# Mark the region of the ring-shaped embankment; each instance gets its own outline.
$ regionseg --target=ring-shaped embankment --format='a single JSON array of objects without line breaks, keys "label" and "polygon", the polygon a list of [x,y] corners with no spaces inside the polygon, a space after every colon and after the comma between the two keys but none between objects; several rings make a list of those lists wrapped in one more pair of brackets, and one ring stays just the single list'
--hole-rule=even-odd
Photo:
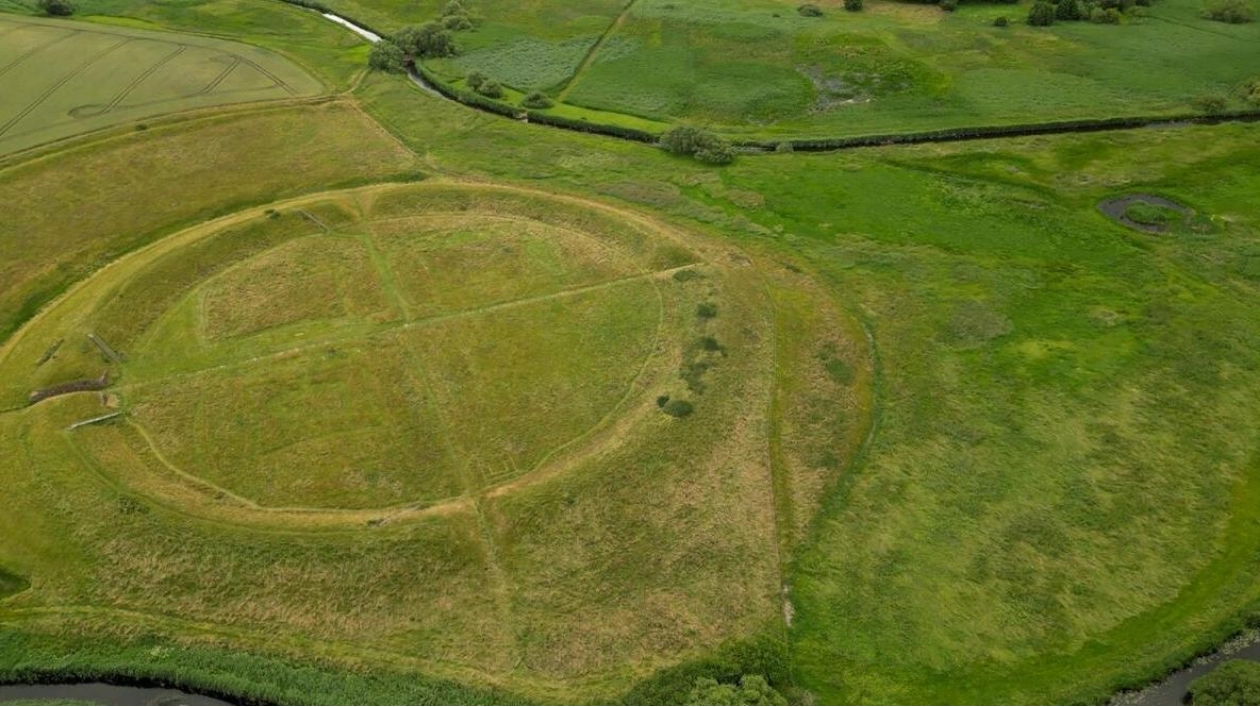
[{"label": "ring-shaped embankment", "polygon": [[[226,217],[170,237],[107,266],[30,323],[0,353],[3,408],[19,408],[36,391],[58,391],[25,409],[31,424],[56,426],[79,457],[108,483],[178,511],[228,522],[334,527],[375,525],[457,510],[484,493],[498,493],[569,468],[632,438],[645,419],[659,418],[693,334],[697,297],[713,301],[726,268],[745,259],[643,217],[590,202],[514,188],[435,183],[379,186],[312,196]],[[698,290],[682,272],[709,283]],[[78,379],[105,384],[78,388]]]}]

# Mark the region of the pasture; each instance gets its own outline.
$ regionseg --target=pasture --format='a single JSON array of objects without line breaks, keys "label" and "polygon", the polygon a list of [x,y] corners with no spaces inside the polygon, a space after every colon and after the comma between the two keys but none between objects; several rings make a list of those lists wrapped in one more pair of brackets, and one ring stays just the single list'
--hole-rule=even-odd
[{"label": "pasture", "polygon": [[322,93],[324,86],[293,63],[255,47],[208,38],[79,23],[0,15],[0,94],[6,98],[0,108],[0,155],[123,123],[136,121],[167,113],[236,103],[309,97]]},{"label": "pasture", "polygon": [[[430,67],[454,80],[472,71],[479,71],[524,94],[538,88],[561,100],[559,108],[605,123],[609,113],[658,122],[692,122],[741,137],[826,137],[1123,116],[1196,113],[1195,100],[1208,95],[1226,98],[1236,108],[1248,107],[1237,90],[1260,66],[1260,25],[1226,25],[1199,17],[1199,0],[1160,0],[1119,26],[1064,22],[1048,28],[1025,25],[1029,4],[964,3],[952,13],[931,5],[874,0],[860,12],[846,12],[840,2],[822,3],[823,17],[801,17],[794,4],[777,0],[676,2],[637,0],[609,18],[604,29],[575,35],[557,31],[548,14],[518,15],[493,3],[471,3],[482,26],[458,35],[460,56],[429,62]],[[369,7],[385,13],[398,5],[390,0],[332,4],[353,13]],[[1007,27],[992,26],[999,15],[1011,20]]]},{"label": "pasture", "polygon": [[[1233,124],[801,154],[744,154],[720,169],[638,144],[504,120],[429,96],[401,77],[359,71],[363,47],[342,36],[321,56],[318,15],[275,3],[203,0],[175,5],[102,0],[92,24],[204,31],[246,39],[295,59],[341,96],[214,109],[9,155],[0,166],[0,344],[0,678],[133,676],[275,702],[686,702],[696,679],[763,675],[793,703],[1097,703],[1150,680],[1257,620],[1260,370],[1260,126]],[[1147,21],[1115,26],[989,27],[996,5],[965,4],[950,16],[933,7],[871,2],[856,16],[829,5],[815,21],[761,0],[676,7],[641,0],[629,6],[557,2],[555,26],[516,31],[526,12],[470,2],[484,46],[442,66],[457,81],[463,60],[489,61],[499,40],[588,43],[591,51],[537,59],[569,102],[600,89],[617,63],[649,49],[726,87],[705,107],[660,71],[620,74],[647,87],[625,95],[738,132],[819,129],[842,113],[797,117],[785,73],[809,44],[902,67],[945,97],[929,112],[895,109],[852,127],[934,125],[996,102],[955,102],[967,72],[1002,69],[1011,106],[1040,79],[1066,71],[1094,77],[1098,110],[1159,109],[1193,85],[1226,86],[1255,26],[1203,26],[1183,0],[1158,2]],[[1166,39],[1162,77],[1063,62],[1094,40],[1141,52]],[[358,0],[348,13],[390,27],[423,20],[438,4]],[[1027,116],[1084,110],[1070,85],[1064,102],[1024,103]],[[533,49],[516,48],[499,63],[529,73]]]}]

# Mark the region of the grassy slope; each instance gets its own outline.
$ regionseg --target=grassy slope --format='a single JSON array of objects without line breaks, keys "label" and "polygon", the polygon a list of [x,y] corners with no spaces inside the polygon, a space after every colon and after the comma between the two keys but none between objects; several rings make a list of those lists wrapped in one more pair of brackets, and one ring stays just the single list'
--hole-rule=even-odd
[{"label": "grassy slope", "polygon": [[[572,387],[633,372],[646,347],[656,352],[655,373],[634,386],[632,427],[616,423],[587,437],[601,452],[590,459],[561,451],[553,456],[566,473],[473,497],[419,520],[366,529],[363,520],[328,533],[295,518],[262,532],[193,519],[179,505],[134,497],[124,477],[156,455],[126,426],[107,425],[64,434],[65,424],[101,410],[95,396],[70,396],[2,416],[11,463],[0,470],[29,508],[4,522],[42,528],[38,538],[11,538],[0,561],[35,581],[3,614],[33,632],[97,631],[121,617],[174,637],[173,653],[186,656],[191,624],[205,626],[222,644],[288,656],[318,653],[343,665],[354,660],[482,684],[510,684],[530,695],[560,700],[610,699],[657,666],[696,656],[729,639],[755,635],[773,623],[777,580],[763,431],[741,414],[767,397],[765,303],[751,273],[724,275],[718,263],[694,280],[660,277],[660,296],[676,315],[658,326],[654,309],[640,304],[652,287],[643,279],[581,295],[486,311],[485,320],[496,336],[479,335],[477,317],[449,318],[451,346],[437,348],[430,329],[412,343],[424,364],[456,384],[467,370],[497,369],[462,386],[484,391],[464,401],[435,383],[456,442],[486,456],[496,435],[536,415],[545,419],[529,429],[543,449],[598,419],[611,386]],[[44,314],[5,355],[17,381],[28,380],[30,354],[89,325],[129,353],[145,375],[172,363],[148,361],[145,330],[201,276],[213,275],[221,260],[284,242],[260,229],[235,225],[243,251],[178,235],[154,251],[125,260],[107,273],[139,283],[116,292],[106,276],[95,279]],[[691,312],[717,286],[722,313],[703,330],[721,342],[725,353],[704,378],[708,391],[691,395],[698,410],[685,424],[661,414],[653,403],[659,391],[683,395],[676,358],[700,335]],[[674,268],[693,259],[688,251],[655,246],[637,222],[618,224],[587,204],[533,206],[536,213],[567,216],[588,229],[600,224],[647,268]],[[251,398],[228,385],[205,398],[199,415],[171,416],[194,427],[233,426],[240,411],[217,415],[220,406]],[[288,377],[282,366],[267,366],[251,386],[265,401],[299,413],[320,401],[310,395],[285,403],[265,387]],[[237,451],[235,445],[209,444],[170,455],[185,466]],[[292,237],[308,233],[306,221],[283,206],[284,216],[260,221]],[[412,216],[457,210],[460,203],[429,199]],[[318,457],[293,465],[310,481],[319,476]],[[543,310],[508,327],[501,320],[531,308]],[[54,496],[70,514],[39,511]],[[310,392],[298,386],[279,386],[283,397]],[[310,200],[302,205],[327,216],[332,210]],[[589,622],[586,617],[612,613],[617,622]],[[638,330],[661,330],[645,347]],[[505,213],[524,211],[519,199],[502,207]],[[135,264],[154,257],[153,276]],[[177,659],[148,669],[183,669]],[[47,554],[45,541],[66,548],[62,554]],[[611,307],[585,307],[605,294]],[[71,343],[56,360],[81,354]],[[361,201],[387,202],[373,189]],[[385,678],[377,699],[397,686]],[[557,370],[537,374],[534,359]],[[174,444],[153,431],[168,454]],[[349,407],[319,406],[332,416]],[[605,335],[628,327],[632,338]]]},{"label": "grassy slope", "polygon": [[[54,162],[36,160],[0,171],[0,197],[8,204],[30,204],[56,198],[56,209],[19,209],[0,223],[0,239],[8,255],[0,269],[0,331],[6,335],[64,287],[113,258],[179,226],[250,203],[335,185],[384,178],[415,169],[415,160],[349,105],[332,104],[267,111],[236,119],[210,119],[194,124],[156,128],[70,151]],[[133,198],[138,191],[147,195],[142,209]]]},{"label": "grassy slope", "polygon": [[[1168,666],[1200,647],[1255,598],[1245,563],[1213,558],[1234,542],[1230,514],[1250,512],[1233,495],[1243,492],[1257,441],[1247,431],[1256,391],[1254,340],[1255,163],[1242,146],[1255,139],[1256,128],[1240,127],[1058,138],[973,146],[747,159],[714,175],[679,161],[606,140],[567,137],[470,115],[479,142],[494,138],[494,158],[479,157],[460,134],[440,137],[445,112],[400,110],[425,98],[401,95],[377,82],[363,93],[369,109],[419,148],[461,157],[438,164],[495,175],[526,176],[614,195],[721,228],[747,247],[786,248],[805,257],[872,322],[884,365],[881,427],[863,468],[849,474],[797,564],[793,593],[798,613],[793,631],[796,673],[802,685],[829,701],[1044,701],[1100,699],[1112,688]],[[1219,224],[1212,236],[1143,236],[1115,226],[1095,211],[1096,201],[1130,188],[1180,196]],[[1047,655],[1065,655],[1054,674],[1042,669]],[[1206,586],[1235,587],[1213,598]]]}]

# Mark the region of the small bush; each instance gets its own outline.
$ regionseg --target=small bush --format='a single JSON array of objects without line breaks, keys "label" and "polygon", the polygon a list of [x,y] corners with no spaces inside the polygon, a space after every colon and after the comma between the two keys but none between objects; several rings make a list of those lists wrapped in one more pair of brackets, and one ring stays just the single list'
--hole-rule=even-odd
[{"label": "small bush", "polygon": [[716,338],[712,336],[705,336],[700,339],[700,347],[707,352],[720,352],[724,351],[724,348]]},{"label": "small bush", "polygon": [[1260,76],[1255,76],[1241,83],[1235,90],[1235,94],[1243,101],[1252,104],[1260,104]]},{"label": "small bush", "polygon": [[671,397],[667,395],[661,395],[657,397],[656,402],[658,408],[662,408],[670,401]]},{"label": "small bush", "polygon": [[671,416],[677,418],[684,418],[690,415],[694,412],[694,407],[690,402],[682,400],[670,400],[661,407],[662,411]]},{"label": "small bush", "polygon": [[794,152],[794,147],[791,141],[783,141],[778,143],[775,147],[775,153],[790,153]]},{"label": "small bush", "polygon": [[999,16],[993,21],[993,26],[997,27],[1002,28],[1008,27],[1009,23],[1009,19],[1005,16]]},{"label": "small bush", "polygon": [[404,73],[406,57],[400,47],[388,40],[383,40],[372,45],[368,57],[368,64],[370,69],[390,73]]},{"label": "small bush", "polygon": [[1212,672],[1192,682],[1188,688],[1194,705],[1253,705],[1260,704],[1260,663],[1242,660],[1232,660],[1226,662]]},{"label": "small bush", "polygon": [[456,31],[464,31],[473,29],[473,24],[469,17],[465,15],[447,15],[442,18],[442,24],[447,30]]},{"label": "small bush", "polygon": [[501,98],[504,94],[503,88],[498,82],[491,79],[486,79],[479,84],[475,89],[477,93],[483,96],[496,99]]},{"label": "small bush", "polygon": [[1130,220],[1140,224],[1159,226],[1165,226],[1182,218],[1180,212],[1165,207],[1136,201],[1125,208],[1124,216]]},{"label": "small bush", "polygon": [[443,16],[462,15],[467,15],[467,10],[459,0],[450,0],[444,7],[443,12]]},{"label": "small bush", "polygon": [[695,159],[703,163],[713,165],[724,165],[729,164],[734,161],[735,156],[735,152],[733,147],[725,142],[721,142],[701,149],[696,151],[694,155]]},{"label": "small bush", "polygon": [[1055,20],[1056,9],[1054,5],[1043,0],[1038,0],[1030,9],[1027,19],[1027,24],[1034,26],[1049,26],[1053,24]]},{"label": "small bush", "polygon": [[1255,8],[1246,0],[1217,0],[1209,5],[1202,11],[1201,16],[1210,20],[1234,24],[1249,23],[1255,19]]},{"label": "small bush", "polygon": [[1227,99],[1223,96],[1213,94],[1196,97],[1191,103],[1195,109],[1208,115],[1218,115],[1225,112],[1228,107]]},{"label": "small bush", "polygon": [[717,305],[710,303],[702,303],[697,306],[696,313],[698,318],[707,320],[717,317],[718,313],[718,309]]},{"label": "small bush", "polygon": [[475,91],[484,83],[489,79],[486,75],[478,71],[474,71],[466,77],[465,82],[467,86]]},{"label": "small bush", "polygon": [[863,0],[844,0],[844,9],[851,12],[857,12],[863,10]]},{"label": "small bush", "polygon": [[807,3],[799,6],[797,9],[798,14],[804,17],[822,17],[824,13],[818,5],[811,3]]},{"label": "small bush", "polygon": [[68,0],[38,0],[37,4],[40,11],[49,16],[58,16],[62,17],[74,14],[76,7]]},{"label": "small bush", "polygon": [[522,106],[533,109],[545,109],[550,108],[554,105],[554,101],[550,97],[543,93],[535,90],[529,93],[522,101]]},{"label": "small bush", "polygon": [[940,0],[939,5],[942,10],[948,12],[953,12],[957,9],[959,2],[958,0]]}]

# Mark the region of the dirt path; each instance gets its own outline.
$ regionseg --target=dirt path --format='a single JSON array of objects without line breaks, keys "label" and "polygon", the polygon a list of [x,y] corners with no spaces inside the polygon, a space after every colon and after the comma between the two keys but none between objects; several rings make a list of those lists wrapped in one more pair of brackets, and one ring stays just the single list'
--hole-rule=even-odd
[{"label": "dirt path", "polygon": [[572,88],[576,84],[583,73],[587,69],[608,39],[617,31],[627,18],[637,1],[638,0],[629,0],[621,12],[588,50],[570,77],[563,86],[557,97],[557,102],[563,102]]}]

